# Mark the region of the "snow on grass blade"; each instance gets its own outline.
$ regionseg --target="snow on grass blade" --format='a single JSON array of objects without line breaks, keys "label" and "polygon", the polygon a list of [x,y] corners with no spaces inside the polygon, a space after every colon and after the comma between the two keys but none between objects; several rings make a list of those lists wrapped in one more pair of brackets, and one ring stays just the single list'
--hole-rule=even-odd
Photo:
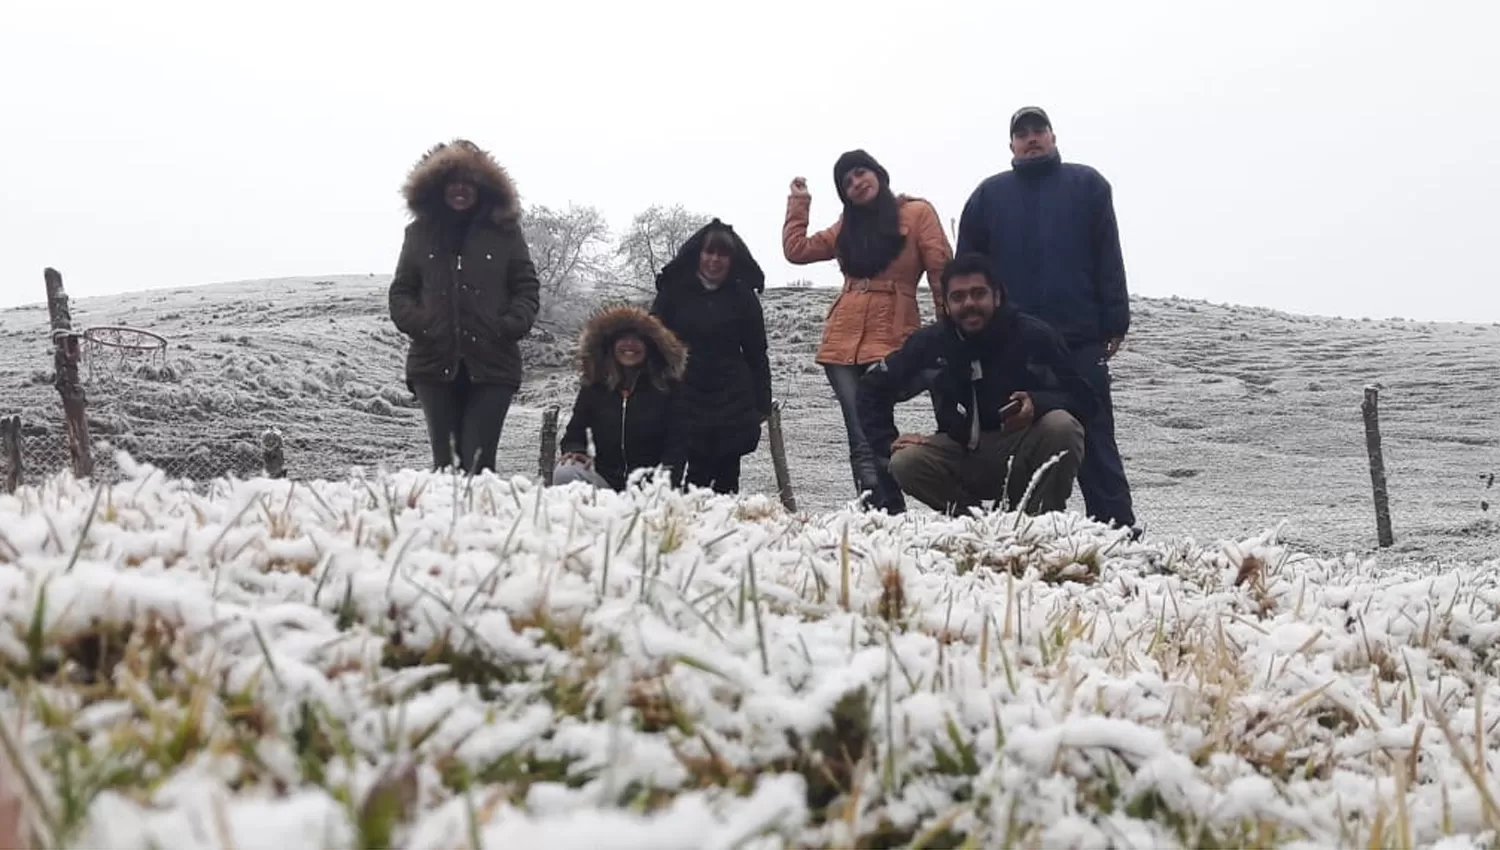
[{"label": "snow on grass blade", "polygon": [[198,491],[137,465],[130,480],[103,493],[66,475],[1,498],[0,738],[34,843],[70,847],[497,847],[1144,846],[1479,846],[1500,832],[1494,711],[1500,689],[1500,563],[1394,567],[1300,556],[1277,544],[1274,532],[1204,548],[1188,542],[1139,543],[1077,516],[788,515],[768,500],[681,493],[653,481],[625,493],[539,487],[524,479],[406,471],[340,482],[219,481]]}]

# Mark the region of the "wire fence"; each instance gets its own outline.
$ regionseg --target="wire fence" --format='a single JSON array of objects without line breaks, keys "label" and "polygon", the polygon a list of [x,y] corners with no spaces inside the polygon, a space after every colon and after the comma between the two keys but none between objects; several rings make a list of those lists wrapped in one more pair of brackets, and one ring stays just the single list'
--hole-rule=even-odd
[{"label": "wire fence", "polygon": [[[132,435],[125,439],[98,438],[91,440],[91,481],[112,485],[130,477],[121,462],[149,465],[170,478],[201,482],[230,477],[242,479],[261,476],[308,478],[341,478],[347,476],[361,452],[338,444],[326,437],[284,434],[277,428],[267,428],[261,431],[206,438],[191,432],[155,436],[145,439]],[[0,482],[8,481],[17,486],[37,486],[64,471],[72,471],[74,463],[67,430],[61,423],[44,431],[34,426],[21,433],[16,451],[0,452]],[[421,467],[430,463],[425,440],[419,433],[414,433],[410,449],[370,463],[390,468]]]},{"label": "wire fence", "polygon": [[[261,451],[247,444],[233,443],[218,447],[197,443],[192,448],[158,444],[134,445],[129,454],[134,461],[156,467],[170,477],[200,481],[226,476],[246,477],[263,474],[264,468]],[[21,485],[39,485],[59,473],[73,468],[73,460],[66,429],[60,427],[39,433],[35,427],[22,434],[19,443],[19,470],[13,472],[14,456],[8,454],[0,458],[0,468],[6,477]],[[93,441],[91,479],[103,483],[115,483],[127,477],[119,462],[113,445],[106,440]]]},{"label": "wire fence", "polygon": [[[366,433],[361,441],[358,429],[318,429],[293,417],[289,426],[262,420],[243,420],[234,427],[202,422],[162,423],[121,417],[121,409],[130,406],[130,394],[96,394],[90,398],[90,481],[113,485],[129,478],[127,464],[152,466],[169,478],[200,482],[230,477],[241,479],[263,476],[342,481],[357,470],[429,468],[433,461],[423,426],[409,416],[381,422],[380,434]],[[59,473],[75,469],[71,441],[60,407],[48,416],[31,407],[26,417],[0,414],[0,490],[42,485]],[[513,408],[506,420],[498,471],[534,475],[552,467],[546,462],[548,421],[554,435],[550,452],[555,456],[556,405],[535,409]]]},{"label": "wire fence", "polygon": [[[1157,438],[1132,418],[1121,431],[1138,516],[1153,532],[1209,539],[1249,536],[1287,520],[1281,539],[1302,550],[1332,554],[1368,548],[1377,530],[1370,504],[1370,473],[1362,451],[1319,464],[1320,474],[1313,477],[1271,467],[1263,476],[1245,477],[1238,446],[1195,445],[1195,456],[1180,456],[1164,474]],[[317,431],[318,423],[291,416],[284,427],[256,417],[234,422],[155,423],[153,428],[132,420],[93,431],[93,482],[112,485],[128,478],[117,457],[117,450],[173,479],[202,483],[229,477],[243,480],[269,474],[302,480],[346,480],[357,470],[429,469],[432,459],[420,418],[370,416],[356,429]],[[797,509],[814,512],[837,509],[856,498],[846,470],[847,447],[824,383],[810,374],[789,382],[789,415],[783,470],[777,470],[768,439],[745,461],[741,492],[776,496],[787,468]],[[1403,485],[1392,489],[1391,508],[1399,538],[1451,541],[1452,546],[1476,546],[1497,533],[1493,477],[1485,477],[1489,464],[1456,487],[1427,455],[1409,456],[1412,447],[1398,441],[1389,453],[1389,469]],[[61,409],[54,400],[45,414],[30,406],[25,424],[17,417],[0,417],[15,422],[16,444],[0,450],[0,488],[41,485],[73,464]],[[544,477],[549,470],[548,405],[515,408],[507,415],[496,466],[499,474]],[[90,418],[105,426],[137,397],[120,386],[115,394],[95,393]],[[930,427],[930,409],[919,399],[897,410],[898,424],[911,431]],[[1425,493],[1450,491],[1437,513],[1418,503]],[[1069,509],[1083,511],[1082,494],[1076,490]],[[279,444],[268,451],[267,434]]]},{"label": "wire fence", "polygon": [[[169,477],[201,481],[230,476],[243,478],[264,474],[265,468],[261,449],[244,442],[234,442],[218,448],[198,443],[185,451],[169,446],[147,447],[128,452],[132,460],[156,467]],[[32,485],[39,484],[60,472],[72,468],[73,461],[66,433],[60,429],[54,433],[22,439],[20,483]],[[91,452],[93,480],[103,483],[115,483],[127,477],[112,449],[117,448],[106,441],[98,441]]]},{"label": "wire fence", "polygon": [[[399,397],[388,406],[325,408],[313,412],[204,403],[175,404],[154,379],[94,371],[88,399],[94,482],[111,485],[127,478],[116,451],[173,479],[206,482],[228,477],[246,479],[269,474],[303,480],[346,480],[357,470],[429,469],[432,460],[420,414]],[[1237,442],[1189,441],[1127,407],[1118,428],[1139,520],[1159,532],[1197,537],[1246,536],[1288,520],[1282,539],[1307,550],[1347,551],[1367,548],[1377,530],[1371,504],[1370,473],[1357,418],[1339,425],[1339,433],[1327,436],[1319,458],[1305,457],[1305,465],[1274,462],[1273,454]],[[780,387],[788,409],[782,469],[777,469],[768,438],[745,460],[741,491],[775,497],[785,485],[801,511],[835,510],[856,498],[847,472],[845,436],[826,379],[812,370],[783,370]],[[1494,464],[1483,458],[1457,482],[1432,450],[1397,433],[1385,446],[1387,469],[1398,485],[1390,489],[1390,507],[1398,537],[1436,539],[1467,545],[1496,534]],[[15,423],[0,454],[0,489],[40,485],[73,465],[68,433],[55,390],[40,382],[19,400],[24,416],[0,416],[0,422]],[[514,406],[506,417],[496,466],[500,475],[548,476],[547,415],[563,397],[562,385],[532,394],[533,406]],[[929,403],[919,398],[897,408],[897,423],[904,430],[924,431],[932,426]],[[1076,490],[1069,509],[1083,511],[1082,494]],[[1265,468],[1251,469],[1246,456],[1261,458]],[[1442,494],[1438,505],[1424,503],[1433,493]],[[275,451],[268,450],[267,435],[275,435]]]}]

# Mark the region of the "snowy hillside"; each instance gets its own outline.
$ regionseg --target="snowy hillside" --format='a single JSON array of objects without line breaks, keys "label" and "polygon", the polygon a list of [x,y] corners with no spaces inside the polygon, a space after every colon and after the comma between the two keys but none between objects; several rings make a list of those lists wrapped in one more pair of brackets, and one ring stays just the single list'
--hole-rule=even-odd
[{"label": "snowy hillside", "polygon": [[[1249,535],[1286,520],[1288,540],[1319,554],[1369,549],[1374,530],[1359,405],[1365,383],[1381,382],[1385,442],[1398,554],[1475,558],[1495,551],[1500,525],[1480,502],[1500,503],[1500,492],[1484,484],[1500,467],[1500,406],[1495,364],[1500,363],[1500,327],[1390,321],[1359,322],[1173,300],[1137,299],[1132,336],[1115,362],[1121,441],[1142,517],[1156,535],[1192,535],[1203,540]],[[201,476],[258,470],[260,433],[273,425],[286,434],[288,471],[292,476],[343,478],[350,466],[421,467],[429,461],[420,414],[400,378],[404,344],[385,314],[385,277],[364,276],[235,283],[75,301],[79,325],[123,324],[153,331],[170,340],[165,369],[100,362],[89,388],[95,435],[171,471]],[[853,496],[841,418],[813,354],[832,291],[772,289],[764,299],[772,340],[776,395],[786,400],[785,426],[799,508],[835,510]],[[45,450],[55,466],[63,462],[57,396],[48,383],[51,360],[44,307],[0,311],[0,413],[22,413],[34,451]],[[502,438],[502,472],[535,475],[540,407],[572,401],[571,341],[527,343],[530,377]],[[765,442],[743,478],[748,492],[775,491]],[[931,430],[926,397],[903,406],[897,418],[906,428]]]},{"label": "snowy hillside", "polygon": [[846,513],[791,517],[762,497],[735,501],[649,489],[622,496],[487,477],[473,482],[421,472],[311,484],[260,479],[192,491],[153,471],[126,467],[127,479],[104,498],[65,477],[0,500],[0,657],[4,755],[23,757],[12,781],[47,846],[134,848],[610,848],[1382,846],[1468,848],[1500,826],[1493,798],[1496,637],[1500,637],[1500,562],[1421,568],[1307,558],[1264,537],[1237,545],[1131,544],[1075,517],[897,520]]}]

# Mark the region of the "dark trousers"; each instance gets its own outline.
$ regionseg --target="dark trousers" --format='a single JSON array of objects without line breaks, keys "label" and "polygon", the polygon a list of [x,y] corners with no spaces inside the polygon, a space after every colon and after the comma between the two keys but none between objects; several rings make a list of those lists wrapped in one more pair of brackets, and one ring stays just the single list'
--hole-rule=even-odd
[{"label": "dark trousers", "polygon": [[[894,451],[890,464],[891,474],[905,492],[937,511],[963,515],[986,500],[1004,500],[1014,509],[1033,514],[1064,510],[1072,490],[1084,443],[1084,427],[1067,412],[1054,410],[1043,415],[1029,427],[1009,434],[998,431],[981,432],[978,450],[971,451],[943,432],[927,438],[926,442]],[[1020,504],[1034,475],[1053,455],[1060,453],[1064,456],[1041,476],[1028,504]]]},{"label": "dark trousers", "polygon": [[683,480],[686,485],[707,488],[718,494],[733,494],[738,493],[741,463],[741,455],[724,455],[722,456],[701,456],[688,458]]},{"label": "dark trousers", "polygon": [[1111,388],[1112,378],[1103,347],[1097,344],[1073,345],[1072,352],[1075,369],[1094,388],[1099,409],[1093,420],[1085,423],[1085,444],[1083,461],[1078,474],[1078,484],[1084,498],[1087,515],[1101,522],[1116,523],[1122,527],[1134,527],[1136,523],[1131,493],[1116,440]]},{"label": "dark trousers", "polygon": [[[904,499],[900,489],[885,471],[885,464],[878,463],[864,434],[858,411],[858,388],[860,379],[868,369],[869,365],[824,364],[824,371],[842,412],[849,446],[849,458],[856,494],[869,491],[871,508],[882,509],[894,514],[905,510]],[[902,389],[897,401],[902,404],[927,390],[931,396],[932,377],[937,370],[922,372],[912,384]],[[936,416],[937,399],[932,395],[932,405]]]},{"label": "dark trousers", "polygon": [[[423,409],[433,456],[433,467],[440,470],[456,466],[464,472],[494,471],[499,438],[516,388],[501,385],[473,383],[465,365],[461,364],[452,382],[414,382],[413,389]],[[455,450],[458,463],[454,462]]]}]

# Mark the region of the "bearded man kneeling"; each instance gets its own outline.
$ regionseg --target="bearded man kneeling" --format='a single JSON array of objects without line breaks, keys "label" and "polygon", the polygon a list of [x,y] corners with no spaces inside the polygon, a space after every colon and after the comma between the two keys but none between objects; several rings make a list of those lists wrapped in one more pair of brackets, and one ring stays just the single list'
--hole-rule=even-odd
[{"label": "bearded man kneeling", "polygon": [[[985,256],[970,253],[951,260],[941,276],[943,313],[936,322],[912,334],[899,349],[864,373],[858,390],[862,427],[876,455],[882,488],[895,488],[943,513],[963,513],[987,500],[1006,498],[1007,504],[1031,514],[1064,510],[1084,454],[1084,423],[1095,413],[1096,394],[1075,369],[1063,339],[1050,325],[1013,307]],[[936,369],[937,431],[931,435],[897,434],[893,412],[902,388],[922,371]],[[1034,474],[1059,452],[1062,456],[1046,470],[1025,506],[1019,504]]]}]

